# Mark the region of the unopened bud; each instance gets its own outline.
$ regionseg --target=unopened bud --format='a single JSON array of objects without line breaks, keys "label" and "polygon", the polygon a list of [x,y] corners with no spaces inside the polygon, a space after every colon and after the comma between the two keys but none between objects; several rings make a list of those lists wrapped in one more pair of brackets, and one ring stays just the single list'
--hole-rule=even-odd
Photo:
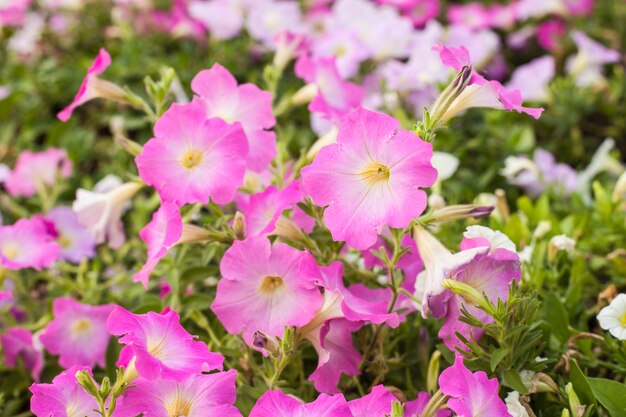
[{"label": "unopened bud", "polygon": [[440,365],[441,353],[439,350],[435,350],[431,356],[428,366],[427,375],[427,387],[428,391],[431,395],[437,390],[438,386],[439,369]]},{"label": "unopened bud", "polygon": [[198,226],[190,224],[184,224],[182,230],[181,237],[177,243],[183,243],[205,241],[212,240],[213,236],[208,230]]},{"label": "unopened bud", "polygon": [[246,230],[245,216],[241,212],[237,211],[234,217],[233,226],[232,226],[235,238],[238,240],[245,240]]},{"label": "unopened bud", "polygon": [[99,397],[103,400],[105,400],[109,395],[112,389],[110,381],[108,377],[105,377],[102,381],[101,386],[99,392]]},{"label": "unopened bud", "polygon": [[86,392],[95,397],[98,395],[98,388],[95,382],[89,372],[85,370],[81,370],[76,373],[76,380],[79,385],[84,388]]},{"label": "unopened bud", "polygon": [[260,350],[265,350],[271,354],[275,354],[278,350],[279,346],[275,339],[268,336],[264,333],[259,331],[255,331],[253,335],[252,345],[256,348]]},{"label": "unopened bud", "polygon": [[556,256],[559,251],[564,251],[568,253],[571,253],[575,247],[576,241],[573,239],[564,235],[558,235],[551,238],[548,248],[548,261],[551,262],[555,261]]},{"label": "unopened bud", "polygon": [[295,105],[299,105],[306,104],[313,100],[317,96],[318,92],[318,88],[316,84],[312,83],[304,86],[294,93],[291,99],[291,104]]},{"label": "unopened bud", "polygon": [[402,403],[393,401],[391,409],[391,417],[403,417],[404,415],[404,406]]},{"label": "unopened bud", "polygon": [[338,134],[338,129],[334,125],[329,131],[318,139],[311,147],[307,153],[306,156],[309,161],[313,160],[319,151],[324,147],[328,145],[336,143]]},{"label": "unopened bud", "polygon": [[139,144],[131,140],[120,134],[116,134],[114,137],[116,143],[122,148],[129,153],[134,156],[138,156],[142,151],[142,146]]},{"label": "unopened bud", "polygon": [[455,205],[447,206],[434,212],[432,223],[439,224],[463,218],[481,218],[489,216],[494,209],[494,206],[483,206],[471,204],[465,204],[463,205]]},{"label": "unopened bud", "polygon": [[612,198],[613,202],[617,203],[618,202],[626,197],[626,172],[625,172],[621,174],[616,183],[612,194]]},{"label": "unopened bud", "polygon": [[442,287],[449,289],[456,294],[461,296],[468,303],[481,308],[491,316],[495,315],[495,311],[494,307],[485,296],[478,292],[474,287],[462,282],[450,279],[445,279],[442,283]]},{"label": "unopened bud", "polygon": [[444,90],[437,99],[430,111],[431,127],[436,129],[436,126],[441,122],[445,122],[453,117],[458,112],[450,112],[449,110],[454,102],[468,86],[472,73],[472,66],[464,66],[453,80]]}]

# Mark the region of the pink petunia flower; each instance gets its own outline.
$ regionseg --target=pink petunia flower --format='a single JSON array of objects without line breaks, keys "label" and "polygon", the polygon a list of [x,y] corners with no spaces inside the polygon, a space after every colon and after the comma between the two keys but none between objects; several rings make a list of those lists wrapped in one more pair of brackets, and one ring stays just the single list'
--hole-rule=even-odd
[{"label": "pink petunia flower", "polygon": [[118,342],[126,345],[121,352],[118,364],[127,367],[126,380],[132,380],[139,376],[151,380],[160,378],[184,381],[189,375],[213,369],[222,369],[223,356],[209,351],[208,347],[204,342],[195,340],[180,324],[179,315],[173,311],[168,311],[161,314],[150,312],[143,314],[134,314],[118,306],[110,314],[107,321],[107,328],[110,333],[121,337]]},{"label": "pink petunia flower", "polygon": [[103,368],[105,367],[105,356],[110,337],[106,325],[107,318],[115,306],[110,304],[95,306],[80,303],[71,298],[62,297],[54,299],[53,308],[54,318],[46,327],[40,338],[42,344],[51,354],[59,356],[59,364],[66,369],[75,366],[83,366],[93,368],[96,364]]},{"label": "pink petunia flower", "polygon": [[[111,248],[118,248],[125,242],[124,226],[122,222],[122,215],[131,198],[144,186],[141,182],[118,183],[114,180],[115,184],[101,191],[97,187],[92,191],[78,189],[76,193],[76,199],[71,207],[78,217],[78,222],[92,234],[97,245],[107,240]],[[100,183],[109,182],[106,176]]]},{"label": "pink petunia flower", "polygon": [[480,29],[489,27],[490,20],[490,15],[488,9],[480,3],[472,2],[473,3],[461,4],[451,4],[447,12],[448,21],[453,25],[464,25],[471,29]]},{"label": "pink petunia flower", "polygon": [[302,28],[300,5],[296,2],[289,2],[273,0],[256,0],[250,2],[246,23],[246,27],[251,37],[263,43],[268,47],[273,47],[273,37],[281,32],[286,31],[296,32]]},{"label": "pink petunia flower", "polygon": [[400,228],[408,226],[411,221],[422,213],[426,206],[426,193],[417,187],[430,187],[436,181],[437,171],[431,166],[432,146],[408,131],[399,129],[398,121],[387,115],[359,108],[344,119],[340,127],[337,143],[322,148],[312,164],[302,169],[303,185],[318,206],[327,206],[324,213],[325,222],[335,241],[344,240],[355,248],[363,250],[373,246],[384,226]]},{"label": "pink petunia flower", "polygon": [[555,19],[551,19],[541,23],[537,27],[537,40],[539,45],[546,50],[552,52],[557,52],[567,32],[567,27],[565,23],[560,20]]},{"label": "pink petunia flower", "polygon": [[42,152],[37,152],[23,151],[19,156],[13,170],[4,181],[4,185],[10,195],[29,197],[35,194],[40,187],[51,187],[57,184],[57,180],[63,178],[69,178],[72,174],[72,163],[67,156],[67,152],[63,149],[50,148]]},{"label": "pink petunia flower", "polygon": [[395,396],[382,385],[377,385],[372,388],[370,393],[360,398],[348,402],[353,417],[382,417],[391,415],[392,402],[399,402]]},{"label": "pink petunia flower", "polygon": [[285,210],[293,209],[303,196],[298,182],[293,182],[281,190],[273,186],[268,187],[265,191],[249,196],[249,202],[241,198],[238,202],[238,206],[244,215],[246,224],[246,236],[263,235],[271,234],[274,232],[277,220]]},{"label": "pink petunia flower", "polygon": [[335,61],[338,74],[343,78],[346,79],[357,74],[361,63],[370,57],[370,53],[366,47],[361,43],[355,33],[350,30],[343,30],[339,29],[328,32],[318,39],[312,44],[312,52],[314,58],[330,57],[336,57]]},{"label": "pink petunia flower", "polygon": [[246,165],[244,158],[248,151],[248,146],[244,132],[239,123],[229,124],[219,119],[207,119],[204,111],[197,106],[174,104],[157,122],[154,128],[155,138],[149,140],[135,160],[141,177],[146,183],[156,188],[163,201],[175,203],[179,205],[200,202],[207,204],[211,198],[216,204],[226,204],[233,200],[237,189],[242,184]]},{"label": "pink petunia flower", "polygon": [[556,66],[555,59],[551,56],[547,55],[536,59],[528,63],[517,67],[506,87],[508,90],[519,90],[526,101],[545,101],[548,96],[548,86],[554,77],[556,72]]},{"label": "pink petunia flower", "polygon": [[233,38],[240,34],[244,24],[245,0],[193,0],[188,4],[189,15],[194,19],[200,22],[209,30],[212,37],[219,40],[224,40]]},{"label": "pink petunia flower", "polygon": [[13,292],[10,290],[3,290],[1,291],[0,292],[0,311],[3,311],[12,307],[14,303],[14,299]]},{"label": "pink petunia flower", "polygon": [[314,282],[319,274],[317,264],[309,253],[299,251],[283,243],[278,243],[273,246],[265,236],[252,236],[242,241],[236,241],[225,253],[220,265],[222,277],[218,284],[216,296],[211,308],[227,330],[233,334],[242,332],[245,341],[251,345],[254,331],[261,331],[271,337],[283,336],[285,326],[303,326],[311,320],[322,303],[322,297]]},{"label": "pink petunia flower", "polygon": [[9,0],[4,2],[0,6],[0,30],[4,27],[21,27],[26,19],[28,10],[32,1],[33,0]]},{"label": "pink petunia flower", "polygon": [[122,88],[108,81],[99,78],[98,75],[102,74],[111,63],[111,58],[108,52],[103,47],[94,60],[85,77],[79,89],[72,102],[65,108],[56,115],[61,121],[66,122],[71,117],[74,110],[79,106],[93,99],[100,98],[108,98],[114,100],[123,101],[126,94]]},{"label": "pink petunia flower", "polygon": [[55,236],[49,228],[49,224],[40,216],[36,216],[29,219],[20,219],[15,224],[8,226],[0,226],[0,266],[10,269],[21,269],[30,267],[38,270],[49,267],[58,257],[60,252],[60,245],[54,241]]},{"label": "pink petunia flower", "polygon": [[362,103],[364,95],[363,89],[358,85],[345,81],[339,74],[335,63],[336,57],[324,57],[312,59],[306,55],[302,55],[296,62],[295,71],[296,75],[301,78],[310,85],[315,86],[316,94],[308,107],[311,112],[320,113],[323,117],[336,123],[345,115],[356,108]]},{"label": "pink petunia flower", "polygon": [[279,391],[266,391],[257,401],[250,413],[249,417],[274,417],[278,416],[301,417],[353,417],[350,408],[343,395],[339,395],[329,396],[322,393],[314,402],[308,403],[304,403]]},{"label": "pink petunia flower", "polygon": [[0,340],[4,354],[5,360],[5,364],[9,367],[14,367],[18,365],[18,359],[22,362],[25,369],[29,370],[34,380],[38,381],[44,366],[43,350],[38,342],[33,336],[31,332],[25,329],[17,327],[8,328],[0,337]]},{"label": "pink petunia flower", "polygon": [[487,374],[481,371],[472,373],[465,367],[461,356],[457,356],[454,365],[444,370],[439,377],[439,385],[442,392],[446,395],[450,397],[447,402],[448,407],[460,417],[511,417],[504,402],[498,395],[499,384],[496,378],[488,379]]},{"label": "pink petunia flower", "polygon": [[200,71],[193,79],[191,83],[192,91],[199,96],[193,98],[193,104],[204,111],[207,118],[218,118],[223,120],[227,123],[239,122],[245,131],[245,135],[248,140],[249,151],[245,159],[249,169],[259,172],[263,171],[276,155],[276,138],[274,132],[267,130],[273,127],[276,121],[272,111],[272,94],[262,90],[256,85],[249,83],[238,85],[237,81],[231,73],[219,64],[215,64],[208,70]]},{"label": "pink petunia flower", "polygon": [[[408,401],[404,404],[405,406],[405,413],[404,417],[420,417],[431,398],[427,392],[420,392],[415,400]],[[439,409],[434,416],[439,417],[450,417],[452,413],[447,409]]]},{"label": "pink petunia flower", "polygon": [[96,417],[100,416],[95,398],[85,391],[77,382],[76,375],[78,371],[88,370],[88,368],[74,366],[62,372],[53,379],[51,384],[34,384],[28,389],[32,392],[31,405],[31,412],[38,417],[71,417],[75,416],[86,417]]},{"label": "pink petunia flower", "polygon": [[482,335],[482,331],[458,320],[463,308],[483,322],[488,323],[493,322],[493,318],[478,307],[468,303],[460,296],[442,286],[444,279],[459,281],[470,286],[480,294],[484,294],[493,304],[499,299],[505,301],[508,297],[510,282],[521,278],[521,267],[515,247],[505,235],[484,227],[468,230],[461,245],[462,250],[453,255],[434,237],[424,229],[418,228],[415,235],[418,247],[425,264],[424,282],[417,282],[416,287],[424,285],[422,312],[430,311],[435,318],[445,317],[445,322],[438,335],[449,348],[463,347],[463,343],[457,338],[457,332],[469,340],[473,337],[476,341]]},{"label": "pink petunia flower", "polygon": [[95,241],[93,235],[83,226],[79,223],[77,215],[70,207],[62,206],[58,206],[48,212],[45,217],[54,224],[54,227],[58,235],[56,239],[61,249],[59,256],[62,259],[77,263],[86,258],[92,258],[95,254]]},{"label": "pink petunia flower", "polygon": [[148,259],[139,272],[133,276],[133,282],[141,282],[147,289],[150,274],[161,258],[165,256],[169,248],[173,246],[181,237],[183,229],[183,225],[181,215],[178,207],[174,203],[162,202],[161,206],[153,215],[151,222],[142,229],[139,235],[146,244],[148,248]]},{"label": "pink petunia flower", "polygon": [[[497,81],[490,81],[475,72],[473,72],[469,83],[449,106],[441,117],[441,121],[445,122],[460,113],[472,107],[483,107],[507,110],[514,110],[521,113],[525,113],[537,119],[538,119],[543,111],[543,108],[530,108],[522,106],[522,96],[518,90],[509,91]],[[433,49],[439,52],[440,58],[443,63],[457,71],[461,71],[463,67],[472,67],[468,50],[462,46],[455,48],[440,45],[436,45]]]},{"label": "pink petunia flower", "polygon": [[204,416],[241,417],[241,412],[233,405],[236,398],[236,389],[235,384],[236,370],[209,374],[201,374],[191,375],[183,381],[165,380],[167,379],[148,380],[144,378],[139,378],[133,382],[133,388],[126,391],[123,397],[121,406],[115,412],[116,417],[134,417],[141,414],[145,417],[185,416]]}]

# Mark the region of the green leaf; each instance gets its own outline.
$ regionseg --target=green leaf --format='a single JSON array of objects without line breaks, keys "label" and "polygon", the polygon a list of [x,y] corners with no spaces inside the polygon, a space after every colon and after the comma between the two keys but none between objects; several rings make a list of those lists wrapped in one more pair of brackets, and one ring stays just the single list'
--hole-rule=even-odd
[{"label": "green leaf", "polygon": [[507,347],[497,348],[491,355],[490,363],[491,371],[494,372],[497,367],[504,357],[509,353],[510,349]]},{"label": "green leaf", "polygon": [[596,400],[594,394],[590,385],[586,377],[581,370],[576,361],[570,359],[570,381],[573,385],[574,389],[582,403],[586,405],[596,405]]},{"label": "green leaf", "polygon": [[612,380],[600,378],[587,378],[589,384],[596,398],[612,417],[621,417],[626,416],[626,385]]},{"label": "green leaf", "polygon": [[550,292],[546,292],[544,295],[544,308],[546,321],[551,325],[553,334],[562,342],[566,342],[570,338],[569,323],[569,319],[568,314],[559,298],[554,294]]},{"label": "green leaf", "polygon": [[524,384],[519,373],[515,369],[510,369],[504,373],[504,381],[506,385],[521,393],[522,395],[526,395],[529,393],[528,389]]}]

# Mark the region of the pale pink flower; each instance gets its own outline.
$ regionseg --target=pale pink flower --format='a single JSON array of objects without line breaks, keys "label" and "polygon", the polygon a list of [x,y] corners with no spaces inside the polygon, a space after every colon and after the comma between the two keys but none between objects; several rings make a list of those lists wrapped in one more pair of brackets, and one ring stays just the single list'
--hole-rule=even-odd
[{"label": "pale pink flower", "polygon": [[251,345],[254,331],[259,331],[271,337],[283,336],[285,326],[303,326],[311,320],[322,303],[322,296],[314,283],[319,274],[317,264],[309,253],[299,251],[283,243],[278,243],[273,246],[265,236],[252,236],[243,241],[237,241],[226,251],[220,265],[222,277],[218,284],[216,296],[211,308],[229,333],[243,333],[244,340]]},{"label": "pale pink flower", "polygon": [[525,101],[545,101],[548,97],[548,86],[554,77],[556,72],[556,65],[554,57],[548,55],[535,59],[526,64],[517,67],[511,76],[511,80],[507,83],[506,88],[510,90],[520,90]]},{"label": "pale pink flower", "polygon": [[125,91],[118,86],[108,81],[99,78],[98,75],[102,74],[111,63],[111,58],[108,52],[102,48],[89,69],[78,91],[71,104],[56,115],[60,120],[65,122],[71,117],[74,110],[79,106],[95,98],[109,98],[115,100],[123,100],[125,96]]},{"label": "pale pink flower", "polygon": [[359,106],[362,102],[364,94],[363,90],[360,86],[346,81],[340,76],[335,63],[336,57],[324,57],[312,59],[306,55],[302,55],[296,62],[295,71],[297,76],[301,78],[309,84],[315,86],[317,93],[309,105],[309,111],[319,113],[325,118],[333,121],[336,123],[345,115]]},{"label": "pale pink flower", "polygon": [[54,241],[55,235],[53,230],[50,229],[50,224],[44,220],[42,216],[36,216],[29,219],[20,219],[15,224],[8,226],[0,226],[0,266],[10,269],[34,268],[38,270],[49,267],[58,258],[60,250],[59,244]]},{"label": "pale pink flower", "polygon": [[398,121],[387,115],[359,108],[345,118],[340,126],[337,143],[322,148],[312,164],[302,169],[303,185],[318,206],[327,206],[324,213],[325,222],[335,241],[344,240],[353,247],[363,250],[373,245],[384,226],[400,228],[408,226],[411,221],[422,213],[426,206],[426,193],[418,187],[430,187],[436,181],[437,171],[431,166],[432,146],[410,132],[399,128]]},{"label": "pale pink flower", "polygon": [[480,29],[488,27],[491,19],[488,9],[480,3],[472,2],[473,3],[461,4],[451,4],[447,12],[448,21],[453,25],[464,25],[471,29]]},{"label": "pale pink flower", "polygon": [[118,306],[110,314],[107,321],[107,329],[112,335],[121,336],[119,342],[126,345],[121,352],[118,364],[130,369],[125,377],[132,380],[138,375],[149,380],[154,380],[159,378],[183,381],[193,374],[214,369],[222,369],[222,363],[224,359],[221,355],[209,351],[208,347],[204,342],[195,340],[181,325],[179,315],[173,311],[168,311],[161,314],[150,312],[143,314],[134,314]]},{"label": "pale pink flower", "polygon": [[203,24],[209,31],[211,36],[219,40],[224,40],[233,38],[240,34],[244,24],[245,0],[194,0],[189,3],[188,8],[190,16]]},{"label": "pale pink flower", "polygon": [[262,172],[276,155],[275,134],[267,129],[274,127],[276,120],[272,111],[272,94],[251,83],[238,85],[237,81],[231,73],[219,64],[215,64],[208,70],[200,71],[193,79],[191,83],[192,91],[199,96],[193,98],[193,104],[203,110],[208,118],[219,118],[228,123],[240,122],[248,139],[249,151],[245,158],[248,168],[258,172]]},{"label": "pale pink flower", "polygon": [[9,367],[14,367],[18,365],[18,359],[26,369],[30,371],[34,380],[38,381],[44,366],[43,350],[30,331],[19,327],[10,327],[0,336],[0,340],[4,354],[5,364]]},{"label": "pale pink flower", "polygon": [[95,398],[88,393],[77,383],[76,374],[80,371],[88,370],[88,368],[74,366],[62,372],[53,379],[51,384],[34,384],[28,389],[32,392],[31,405],[31,412],[38,417],[96,417],[100,416]]},{"label": "pale pink flower", "polygon": [[62,259],[77,263],[86,258],[92,258],[95,254],[95,241],[93,235],[83,226],[79,223],[77,215],[70,207],[62,206],[57,206],[46,214],[45,218],[53,223],[57,234],[56,240],[61,248],[59,256]]},{"label": "pale pink flower", "polygon": [[467,369],[463,363],[463,358],[457,355],[454,365],[446,369],[440,374],[439,381],[439,385],[442,392],[446,395],[450,397],[447,402],[448,407],[460,417],[512,417],[508,412],[505,403],[498,395],[499,384],[497,378],[489,379],[486,373],[481,371],[473,373]]},{"label": "pale pink flower", "polygon": [[178,207],[174,203],[162,202],[161,206],[153,215],[151,222],[143,228],[139,234],[140,238],[147,244],[147,260],[140,270],[133,277],[133,282],[141,282],[147,289],[150,274],[161,258],[165,256],[169,248],[171,247],[178,241],[182,234],[183,225],[181,215]]},{"label": "pale pink flower", "polygon": [[268,47],[273,47],[273,40],[274,36],[283,31],[297,32],[302,30],[302,26],[300,5],[296,2],[269,0],[255,0],[250,2],[246,23],[246,27],[251,37],[263,43]]},{"label": "pale pink flower", "polygon": [[322,393],[314,402],[308,403],[304,403],[279,391],[266,391],[257,401],[250,413],[249,417],[275,417],[279,416],[300,417],[353,417],[348,404],[342,395],[329,396]]},{"label": "pale pink flower", "polygon": [[[474,72],[469,84],[451,104],[442,116],[441,120],[445,122],[461,112],[472,107],[483,107],[507,110],[514,110],[521,113],[525,113],[535,118],[539,118],[544,109],[540,108],[530,108],[522,106],[522,96],[518,90],[514,90],[510,91],[505,88],[497,81],[490,81],[478,74]],[[441,61],[446,65],[453,68],[457,71],[461,71],[462,67],[471,67],[471,63],[469,53],[465,47],[451,48],[442,45],[438,45],[433,48],[439,52]]]},{"label": "pale pink flower", "polygon": [[110,304],[95,306],[80,303],[71,298],[62,297],[54,299],[53,308],[54,318],[46,327],[40,338],[42,344],[51,354],[59,356],[59,364],[66,369],[72,366],[85,366],[91,369],[97,364],[103,369],[105,365],[105,356],[110,337],[106,327],[106,321],[114,306]]},{"label": "pale pink flower", "polygon": [[568,73],[573,76],[578,86],[585,87],[600,83],[604,80],[602,73],[604,65],[620,61],[621,56],[618,51],[610,49],[590,38],[584,33],[580,31],[573,31],[571,35],[578,49],[578,53],[574,56],[568,58],[565,65]]},{"label": "pale pink flower", "polygon": [[312,52],[314,58],[329,57],[336,57],[335,61],[338,73],[342,78],[346,79],[357,74],[361,63],[370,57],[368,49],[361,43],[356,35],[353,31],[338,29],[326,33],[312,44]]},{"label": "pale pink flower", "polygon": [[278,219],[285,210],[293,209],[296,205],[302,199],[303,195],[298,182],[293,182],[281,190],[273,186],[270,186],[260,193],[254,194],[249,197],[248,201],[242,198],[238,200],[238,207],[245,216],[246,236],[261,235],[272,234],[275,230],[275,226]]},{"label": "pale pink flower", "polygon": [[149,140],[135,160],[141,177],[146,183],[156,188],[163,201],[176,203],[178,205],[201,202],[207,204],[211,198],[216,204],[226,204],[233,200],[237,189],[242,184],[246,165],[244,158],[248,151],[248,146],[244,132],[239,123],[229,124],[219,118],[207,119],[204,111],[196,106],[174,104],[157,122],[154,128],[155,138]]},{"label": "pale pink flower", "polygon": [[144,185],[139,182],[131,182],[122,184],[115,184],[112,188],[107,191],[99,192],[97,187],[92,191],[81,189],[76,190],[76,199],[73,203],[72,208],[78,217],[78,222],[92,234],[97,245],[98,244],[108,241],[110,247],[115,249],[120,247],[125,242],[124,226],[122,222],[122,216],[129,201]]},{"label": "pale pink flower", "polygon": [[168,380],[164,379],[151,380],[140,378],[134,381],[131,388],[126,391],[123,397],[121,405],[115,412],[115,417],[134,417],[140,414],[147,417],[186,416],[194,417],[198,416],[241,417],[241,412],[233,405],[236,398],[236,389],[235,384],[236,370],[209,374],[194,374],[181,381]]},{"label": "pale pink flower", "polygon": [[72,163],[69,159],[67,153],[64,149],[50,148],[41,152],[36,152],[24,151],[20,154],[12,171],[4,181],[4,185],[10,195],[30,197],[36,193],[40,187],[51,187],[57,184],[58,179],[69,178],[72,174]]}]

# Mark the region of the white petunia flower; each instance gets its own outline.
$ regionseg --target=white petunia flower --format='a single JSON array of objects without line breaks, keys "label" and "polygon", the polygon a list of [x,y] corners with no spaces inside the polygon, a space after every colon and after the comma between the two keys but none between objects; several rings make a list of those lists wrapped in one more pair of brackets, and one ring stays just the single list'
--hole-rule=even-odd
[{"label": "white petunia flower", "polygon": [[515,391],[510,391],[505,399],[506,407],[507,405],[507,410],[509,414],[514,417],[529,417],[528,413],[524,406],[519,401],[520,396],[519,392]]},{"label": "white petunia flower", "polygon": [[623,293],[618,295],[610,304],[602,309],[598,315],[597,319],[602,329],[607,330],[615,337],[621,340],[626,340],[626,294]]}]

